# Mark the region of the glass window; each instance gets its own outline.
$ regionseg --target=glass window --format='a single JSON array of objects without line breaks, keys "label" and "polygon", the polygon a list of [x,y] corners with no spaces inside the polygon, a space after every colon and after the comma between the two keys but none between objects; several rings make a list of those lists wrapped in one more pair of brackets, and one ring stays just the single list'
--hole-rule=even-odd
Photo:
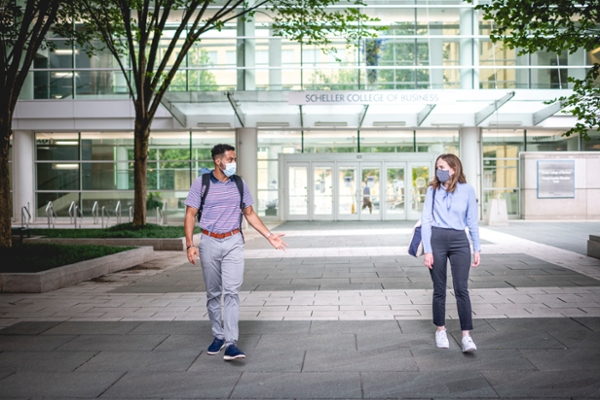
[{"label": "glass window", "polygon": [[41,161],[42,160],[79,160],[79,135],[76,133],[36,133],[36,159]]},{"label": "glass window", "polygon": [[417,130],[416,132],[417,152],[430,152],[436,154],[453,153],[451,154],[459,155],[459,130]]},{"label": "glass window", "polygon": [[79,190],[79,179],[80,165],[76,162],[63,162],[39,163],[36,164],[37,168],[37,190],[52,190],[56,191],[75,190]]},{"label": "glass window", "polygon": [[304,153],[350,153],[358,151],[358,140],[357,142],[358,132],[355,130],[350,130],[346,131],[305,131],[304,136]]},{"label": "glass window", "polygon": [[133,140],[133,132],[85,132],[81,134],[81,148],[82,160],[99,161],[116,161],[133,160],[134,156],[133,149],[134,145]]},{"label": "glass window", "polygon": [[579,151],[579,144],[580,140],[578,135],[567,138],[562,136],[563,131],[535,130],[526,130],[527,144],[526,151]]},{"label": "glass window", "polygon": [[600,151],[600,132],[589,132],[588,130],[588,135],[590,136],[590,140],[588,141],[583,140],[582,143],[582,150],[585,151]]},{"label": "glass window", "polygon": [[278,216],[278,191],[279,187],[278,174],[278,155],[281,153],[290,154],[302,152],[302,136],[300,131],[282,131],[259,131],[257,137],[258,148],[257,177],[258,196],[256,209],[259,215],[264,216]]},{"label": "glass window", "polygon": [[399,131],[395,132],[387,131],[380,131],[360,130],[360,153],[377,152],[414,152],[414,131]]}]

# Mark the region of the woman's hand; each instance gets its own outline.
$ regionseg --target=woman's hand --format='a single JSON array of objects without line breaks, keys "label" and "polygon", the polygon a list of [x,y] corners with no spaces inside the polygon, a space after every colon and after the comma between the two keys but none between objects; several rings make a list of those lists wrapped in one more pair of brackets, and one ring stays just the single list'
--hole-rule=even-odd
[{"label": "woman's hand", "polygon": [[475,251],[473,259],[474,258],[473,262],[472,267],[478,267],[476,266],[480,265],[480,252],[476,252]]},{"label": "woman's hand", "polygon": [[432,253],[425,253],[424,256],[424,264],[427,268],[431,269],[433,268],[434,258]]}]

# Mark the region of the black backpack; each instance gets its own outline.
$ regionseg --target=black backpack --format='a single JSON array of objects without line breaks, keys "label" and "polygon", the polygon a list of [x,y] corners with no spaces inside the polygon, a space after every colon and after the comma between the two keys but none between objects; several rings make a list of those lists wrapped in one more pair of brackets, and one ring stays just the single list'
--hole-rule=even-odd
[{"label": "black backpack", "polygon": [[[205,200],[207,196],[210,185],[210,179],[211,173],[206,173],[202,175],[202,188],[205,188],[203,193],[201,199],[199,210],[197,216],[198,222],[200,222]],[[245,204],[243,200],[243,182],[241,178],[237,175],[233,175],[229,178],[234,181],[238,189],[240,196],[240,221],[239,228],[241,233],[242,227],[243,215],[243,211],[245,208]]]}]

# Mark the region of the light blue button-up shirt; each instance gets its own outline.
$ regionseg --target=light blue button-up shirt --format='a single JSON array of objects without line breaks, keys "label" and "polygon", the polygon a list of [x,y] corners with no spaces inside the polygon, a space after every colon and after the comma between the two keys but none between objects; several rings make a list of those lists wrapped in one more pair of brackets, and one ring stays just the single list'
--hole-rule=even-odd
[{"label": "light blue button-up shirt", "polygon": [[432,226],[436,227],[463,230],[468,226],[473,246],[473,252],[480,252],[480,243],[478,225],[478,209],[474,190],[472,186],[468,184],[457,183],[454,193],[447,192],[443,184],[435,195],[435,203],[432,216],[433,186],[428,187],[421,217],[422,225],[421,231],[423,244],[425,253],[432,252],[431,239]]}]

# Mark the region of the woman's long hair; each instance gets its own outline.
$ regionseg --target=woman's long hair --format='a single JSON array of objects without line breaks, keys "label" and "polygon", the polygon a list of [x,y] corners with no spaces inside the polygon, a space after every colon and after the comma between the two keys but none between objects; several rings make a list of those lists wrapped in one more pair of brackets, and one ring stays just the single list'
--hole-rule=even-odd
[{"label": "woman's long hair", "polygon": [[[442,159],[453,169],[455,173],[451,175],[446,187],[447,192],[452,193],[455,191],[457,182],[462,183],[467,183],[465,176],[463,172],[462,164],[460,160],[456,155],[452,154],[442,154],[436,159],[434,172],[437,171],[437,164],[438,160]],[[442,183],[438,180],[436,172],[434,173],[434,177],[430,184],[434,189],[439,189]]]}]

